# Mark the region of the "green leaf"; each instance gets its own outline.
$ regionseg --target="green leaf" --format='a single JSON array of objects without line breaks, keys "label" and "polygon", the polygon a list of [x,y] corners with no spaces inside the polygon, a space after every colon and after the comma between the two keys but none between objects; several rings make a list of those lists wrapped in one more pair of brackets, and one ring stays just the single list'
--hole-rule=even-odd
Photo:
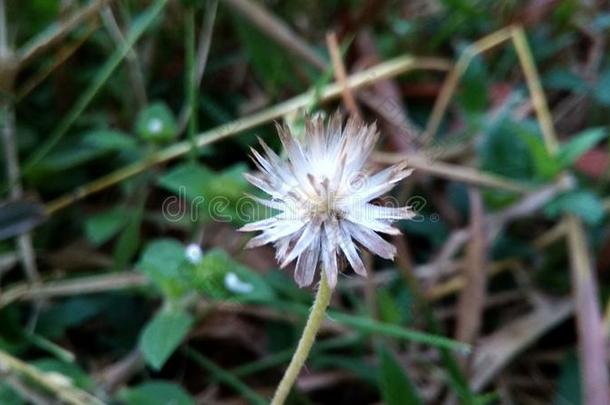
[{"label": "green leaf", "polygon": [[158,286],[165,295],[171,298],[181,296],[189,287],[184,270],[188,270],[187,263],[185,257],[185,247],[179,242],[173,239],[159,239],[149,243],[142,254],[137,266],[141,270],[148,275],[153,282]]},{"label": "green leaf", "polygon": [[605,215],[604,206],[601,200],[593,192],[577,190],[565,193],[559,196],[548,204],[544,209],[546,215],[555,218],[564,213],[569,213],[580,217],[586,223],[590,225],[595,225],[600,223],[603,219]]},{"label": "green leaf", "polygon": [[140,230],[144,208],[145,200],[146,199],[142,198],[136,210],[128,216],[126,226],[122,231],[114,247],[113,253],[114,265],[115,270],[123,270],[131,261],[133,259],[137,252],[141,242],[141,237]]},{"label": "green leaf", "polygon": [[390,405],[401,405],[408,404],[412,405],[423,404],[415,386],[405,372],[400,364],[390,352],[388,349],[381,345],[379,345],[377,350],[380,361],[378,375],[379,385],[384,403]]},{"label": "green leaf", "polygon": [[387,289],[383,289],[379,291],[377,298],[378,298],[378,304],[380,319],[382,321],[391,324],[400,324],[402,321],[402,314],[401,309],[394,298]]},{"label": "green leaf", "polygon": [[[334,321],[365,333],[374,333],[403,340],[416,342],[426,344],[440,348],[455,350],[464,353],[470,353],[471,347],[469,344],[461,342],[436,334],[432,334],[397,325],[393,325],[378,321],[369,317],[354,315],[334,310],[329,310],[327,315],[330,320]],[[305,316],[309,315],[310,309],[308,306],[285,301],[276,300],[267,304],[273,306],[283,311],[290,311]]]},{"label": "green leaf", "polygon": [[164,381],[150,381],[134,387],[124,389],[119,392],[119,399],[127,405],[194,405],[195,401],[182,387],[176,384]]},{"label": "green leaf", "polygon": [[477,56],[473,58],[461,80],[460,87],[461,89],[457,97],[461,105],[467,112],[472,113],[482,112],[488,104],[488,80],[487,70],[483,58]]},{"label": "green leaf", "polygon": [[89,241],[94,245],[98,246],[104,243],[117,234],[126,223],[129,218],[128,211],[123,208],[116,207],[111,209],[91,216],[85,220],[85,233]]},{"label": "green leaf", "polygon": [[553,178],[561,171],[561,166],[556,158],[549,153],[545,144],[541,137],[531,132],[525,131],[518,131],[517,133],[520,139],[524,141],[527,145],[534,165],[536,176],[542,180],[548,180]]},{"label": "green leaf", "polygon": [[141,335],[139,345],[143,355],[149,365],[156,370],[160,370],[167,360],[175,350],[189,331],[193,321],[191,316],[184,312],[175,310],[164,311],[156,315],[145,327]]},{"label": "green leaf", "polygon": [[268,401],[261,397],[257,392],[253,390],[232,373],[225,370],[200,353],[190,349],[187,349],[187,353],[202,367],[206,369],[209,373],[229,387],[230,387],[242,397],[250,403],[256,405],[264,405],[268,403]]},{"label": "green leaf", "polygon": [[586,152],[592,148],[608,135],[605,128],[590,128],[572,137],[566,144],[562,145],[558,153],[558,159],[560,163],[564,168],[572,165]]},{"label": "green leaf", "polygon": [[555,68],[545,75],[542,80],[545,87],[558,90],[566,90],[578,93],[585,93],[590,90],[588,83],[581,77],[568,70]]},{"label": "green leaf", "polygon": [[558,380],[556,384],[557,389],[554,396],[553,405],[579,405],[582,403],[581,388],[581,372],[580,374],[578,359],[574,353],[570,353],[563,362]]},{"label": "green leaf", "polygon": [[101,157],[109,151],[86,144],[80,141],[65,142],[48,155],[38,162],[36,169],[32,172],[32,176],[38,178],[43,176],[68,170],[85,164]]},{"label": "green leaf", "polygon": [[125,37],[125,41],[115,50],[100,68],[88,86],[83,90],[78,99],[70,110],[60,121],[55,129],[49,136],[45,138],[45,142],[39,147],[27,161],[24,167],[24,174],[29,175],[30,170],[45,156],[46,156],[67,133],[101,89],[106,82],[112,75],[123,59],[130,51],[141,36],[154,22],[167,2],[167,0],[156,0],[150,6],[134,19]]},{"label": "green leaf", "polygon": [[219,299],[224,299],[231,298],[246,301],[268,301],[274,298],[274,294],[272,290],[261,276],[252,270],[234,260],[222,249],[213,249],[206,253],[200,263],[195,267],[193,279],[193,283],[198,290],[206,295]]},{"label": "green leaf", "polygon": [[109,129],[98,129],[100,130],[95,130],[82,135],[82,140],[84,144],[100,150],[111,151],[122,151],[128,149],[133,149],[138,147],[138,143],[135,138],[123,132]]},{"label": "green leaf", "polygon": [[20,395],[11,388],[10,385],[5,382],[0,382],[0,404],[20,405],[27,403],[20,397]]},{"label": "green leaf", "polygon": [[234,25],[240,40],[247,55],[247,61],[245,61],[253,70],[256,75],[263,80],[268,92],[272,95],[280,90],[284,90],[289,86],[293,87],[298,86],[298,82],[295,78],[290,67],[292,63],[289,55],[280,47],[271,41],[247,20],[239,16],[235,13],[232,13]]},{"label": "green leaf", "polygon": [[177,135],[177,124],[172,112],[166,104],[162,102],[155,102],[139,113],[136,122],[136,132],[140,138],[157,143],[163,143],[173,140]]},{"label": "green leaf", "polygon": [[487,133],[482,142],[479,149],[479,156],[481,169],[487,171],[514,179],[530,180],[535,171],[531,157],[531,153],[527,143],[518,134],[524,132],[531,131],[527,124],[514,122],[508,118],[503,118],[486,129]]},{"label": "green leaf", "polygon": [[259,206],[243,195],[248,188],[248,184],[242,175],[248,168],[243,164],[235,165],[221,172],[215,172],[205,166],[195,163],[187,163],[178,166],[159,179],[159,185],[176,194],[181,198],[185,197],[190,200],[190,212],[185,213],[192,218],[207,221],[225,222],[240,225],[258,218]]},{"label": "green leaf", "polygon": [[98,315],[103,309],[104,302],[96,296],[84,296],[71,298],[58,302],[51,306],[47,307],[40,314],[36,330],[41,334],[51,339],[56,339],[60,337],[64,334],[66,329],[80,325]]},{"label": "green leaf", "polygon": [[69,378],[74,385],[80,388],[89,389],[94,387],[94,383],[91,377],[75,363],[69,363],[50,358],[43,359],[39,359],[30,363],[44,372],[54,372],[59,373],[68,378]]},{"label": "green leaf", "polygon": [[596,89],[594,94],[598,102],[606,106],[610,106],[610,68],[603,72],[594,88]]}]

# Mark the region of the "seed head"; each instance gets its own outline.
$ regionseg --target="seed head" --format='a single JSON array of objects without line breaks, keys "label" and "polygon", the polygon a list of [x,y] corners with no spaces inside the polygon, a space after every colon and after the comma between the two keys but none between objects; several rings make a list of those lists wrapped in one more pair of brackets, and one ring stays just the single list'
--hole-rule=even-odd
[{"label": "seed head", "polygon": [[296,259],[295,279],[300,287],[312,284],[318,264],[324,269],[329,284],[333,289],[336,284],[338,272],[338,256],[343,255],[357,274],[365,276],[366,270],[359,253],[360,246],[386,259],[394,259],[396,248],[377,234],[400,234],[399,230],[391,225],[397,220],[413,218],[414,214],[410,208],[375,205],[371,202],[393,188],[396,184],[411,173],[402,162],[373,174],[366,170],[366,162],[375,145],[379,135],[375,124],[367,125],[354,118],[349,118],[343,127],[340,113],[334,113],[326,127],[321,116],[314,118],[306,117],[304,142],[297,141],[286,126],[276,125],[279,137],[286,151],[288,160],[284,161],[259,138],[264,155],[252,148],[253,161],[260,171],[256,174],[245,174],[248,181],[269,195],[268,199],[253,197],[256,201],[279,212],[275,216],[243,226],[240,231],[263,231],[251,240],[246,247],[255,247],[270,243],[274,244],[278,261],[283,268]]}]

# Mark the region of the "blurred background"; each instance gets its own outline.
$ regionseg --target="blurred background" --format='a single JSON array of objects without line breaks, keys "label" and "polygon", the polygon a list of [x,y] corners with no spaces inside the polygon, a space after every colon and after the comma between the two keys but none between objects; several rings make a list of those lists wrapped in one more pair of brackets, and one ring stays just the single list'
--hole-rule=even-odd
[{"label": "blurred background", "polygon": [[608,404],[610,241],[607,223],[609,179],[607,131],[610,108],[609,3],[592,0],[477,1],[473,0],[396,1],[112,0],[0,0],[0,114],[2,167],[0,225],[0,404],[259,404],[268,402],[296,345],[311,304],[314,288],[298,289],[289,269],[279,270],[271,247],[243,250],[250,236],[235,229],[264,214],[243,195],[255,192],[242,175],[255,169],[248,156],[259,136],[280,153],[273,123],[286,121],[295,133],[303,133],[303,114],[340,110],[378,123],[382,135],[370,165],[376,169],[406,159],[417,171],[394,190],[391,197],[415,207],[417,218],[399,223],[403,235],[391,238],[399,251],[395,262],[367,257],[368,279],[357,277],[348,267],[339,278],[327,321],[289,400],[291,404]]}]

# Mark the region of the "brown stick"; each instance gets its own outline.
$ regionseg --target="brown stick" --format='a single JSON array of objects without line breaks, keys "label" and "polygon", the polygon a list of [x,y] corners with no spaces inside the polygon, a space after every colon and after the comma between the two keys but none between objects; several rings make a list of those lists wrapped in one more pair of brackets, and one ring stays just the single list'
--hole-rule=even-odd
[{"label": "brown stick", "polygon": [[322,70],[326,69],[327,63],[312,49],[293,32],[292,29],[262,6],[253,1],[247,0],[224,0],[229,6],[253,23],[260,29],[290,52],[303,58],[316,67]]},{"label": "brown stick", "polygon": [[484,223],[484,213],[482,197],[478,189],[470,187],[468,191],[471,215],[470,230],[471,238],[468,246],[464,276],[466,280],[465,287],[459,297],[458,302],[456,336],[457,340],[472,344],[476,341],[481,327],[485,300],[486,280],[486,266],[487,239]]},{"label": "brown stick", "polygon": [[347,85],[347,76],[345,67],[342,60],[341,54],[336,35],[333,31],[326,34],[326,41],[329,52],[330,53],[335,77],[342,90],[342,98],[345,105],[351,115],[359,119],[363,118],[362,117],[352,92]]}]

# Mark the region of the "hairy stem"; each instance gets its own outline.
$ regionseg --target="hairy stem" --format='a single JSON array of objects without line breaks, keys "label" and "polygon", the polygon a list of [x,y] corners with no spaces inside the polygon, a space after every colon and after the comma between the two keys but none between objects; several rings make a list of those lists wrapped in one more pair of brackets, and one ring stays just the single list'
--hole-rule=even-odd
[{"label": "hairy stem", "polygon": [[303,365],[307,358],[315,340],[318,331],[324,318],[326,310],[329,304],[332,293],[332,289],[329,286],[326,277],[322,274],[318,291],[313,306],[299,342],[288,367],[285,372],[283,377],[278,386],[272,400],[271,405],[280,405],[284,403]]}]

